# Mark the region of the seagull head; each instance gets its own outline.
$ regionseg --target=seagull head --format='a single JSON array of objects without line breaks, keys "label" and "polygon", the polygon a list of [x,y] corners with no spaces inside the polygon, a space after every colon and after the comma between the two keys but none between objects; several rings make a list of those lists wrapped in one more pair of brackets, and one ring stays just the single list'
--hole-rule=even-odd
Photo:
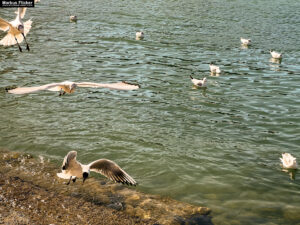
[{"label": "seagull head", "polygon": [[82,177],[83,175],[83,184],[84,182],[87,178],[88,178],[89,174],[88,172],[83,172]]},{"label": "seagull head", "polygon": [[18,25],[17,29],[22,33],[24,33],[24,27],[21,23],[20,25]]},{"label": "seagull head", "polygon": [[70,89],[71,91],[76,89],[77,86],[76,83],[72,83],[71,85],[70,83]]}]

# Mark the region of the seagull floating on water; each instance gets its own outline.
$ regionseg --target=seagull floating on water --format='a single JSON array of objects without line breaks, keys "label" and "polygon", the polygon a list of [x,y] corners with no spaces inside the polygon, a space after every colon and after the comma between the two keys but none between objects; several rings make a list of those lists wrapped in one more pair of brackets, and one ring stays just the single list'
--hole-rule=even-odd
[{"label": "seagull floating on water", "polygon": [[140,31],[141,32],[136,32],[136,40],[140,40],[144,39],[144,32]]},{"label": "seagull floating on water", "polygon": [[246,39],[241,37],[240,39],[242,44],[245,45],[251,45],[251,39]]},{"label": "seagull floating on water", "polygon": [[30,31],[32,22],[30,19],[27,21],[23,23],[21,19],[25,16],[26,10],[26,8],[18,8],[16,19],[10,22],[0,18],[0,30],[7,32],[7,34],[0,42],[1,45],[5,46],[9,46],[17,44],[20,51],[22,53],[22,49],[19,44],[24,40],[25,40],[26,44],[26,48],[29,52],[30,49],[25,37],[29,31]]},{"label": "seagull floating on water", "polygon": [[210,65],[210,69],[211,73],[218,73],[216,74],[221,73],[221,71],[219,67],[220,66],[217,66],[212,63],[210,63],[209,67]]},{"label": "seagull floating on water", "polygon": [[200,80],[193,78],[190,74],[191,81],[195,86],[202,87],[206,87],[207,80],[205,76],[202,80]]},{"label": "seagull floating on water", "polygon": [[297,169],[298,167],[296,160],[297,159],[290,154],[288,153],[282,153],[282,158],[280,158],[280,159],[282,163],[282,167],[285,169]]},{"label": "seagull floating on water", "polygon": [[101,83],[83,82],[77,83],[79,82],[65,81],[64,82],[58,83],[53,83],[40,86],[32,87],[19,87],[14,89],[8,90],[9,93],[16,94],[24,94],[31,93],[44,90],[54,91],[58,91],[61,93],[58,95],[65,95],[63,94],[68,93],[70,94],[74,92],[77,87],[81,87],[102,88],[106,88],[120,90],[133,90],[138,89],[141,87],[139,85],[135,84],[130,84],[124,81],[116,83]]},{"label": "seagull floating on water", "polygon": [[70,21],[73,22],[77,22],[77,16],[75,15],[71,15],[70,17]]},{"label": "seagull floating on water", "polygon": [[275,51],[270,50],[270,55],[271,53],[272,58],[277,59],[282,59],[282,54]]},{"label": "seagull floating on water", "polygon": [[99,173],[116,182],[129,185],[135,185],[138,183],[129,175],[114,162],[110,160],[106,159],[100,159],[93,162],[87,165],[82,164],[76,160],[77,152],[75,151],[70,151],[65,157],[62,166],[62,172],[57,174],[57,176],[63,179],[69,179],[68,186],[71,181],[75,182],[77,178],[83,179],[83,183],[87,179],[91,171]]}]

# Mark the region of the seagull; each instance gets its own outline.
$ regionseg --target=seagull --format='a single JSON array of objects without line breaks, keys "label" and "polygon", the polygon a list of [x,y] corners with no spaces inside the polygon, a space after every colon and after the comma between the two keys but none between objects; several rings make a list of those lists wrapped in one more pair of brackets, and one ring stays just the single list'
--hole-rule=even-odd
[{"label": "seagull", "polygon": [[220,66],[217,66],[212,63],[210,63],[209,67],[210,65],[210,69],[211,73],[217,73],[217,74],[221,73],[221,71],[219,67]]},{"label": "seagull", "polygon": [[20,43],[24,40],[25,40],[26,44],[26,48],[29,52],[30,49],[25,37],[31,28],[32,21],[30,19],[23,23],[21,19],[25,16],[26,10],[26,8],[18,8],[16,19],[10,22],[8,22],[0,17],[0,30],[7,32],[7,34],[0,42],[0,44],[4,46],[8,46],[17,44],[20,51],[22,53],[22,49],[19,44]]},{"label": "seagull", "polygon": [[280,158],[280,159],[282,163],[282,167],[286,169],[297,169],[298,167],[296,160],[297,159],[290,154],[288,153],[282,153],[282,158]]},{"label": "seagull", "polygon": [[245,39],[241,37],[240,39],[242,44],[245,45],[251,45],[251,39]]},{"label": "seagull", "polygon": [[110,160],[106,159],[99,159],[94,161],[87,165],[82,164],[76,160],[77,152],[75,151],[70,151],[65,157],[62,166],[62,172],[57,174],[57,176],[63,179],[69,179],[67,185],[69,185],[71,181],[75,182],[77,178],[83,179],[83,183],[88,177],[91,171],[99,173],[116,182],[129,185],[135,185],[138,183],[129,175],[114,162]]},{"label": "seagull", "polygon": [[282,59],[282,54],[275,51],[270,50],[270,55],[271,53],[272,58],[278,59]]},{"label": "seagull", "polygon": [[202,87],[206,87],[207,80],[205,76],[202,80],[200,80],[193,78],[190,74],[191,81],[195,86]]},{"label": "seagull", "polygon": [[44,90],[54,91],[58,91],[60,92],[59,96],[63,95],[66,93],[70,94],[74,92],[77,87],[83,87],[102,88],[106,88],[120,90],[135,90],[140,88],[140,86],[136,84],[130,84],[124,81],[116,83],[100,83],[84,82],[76,83],[78,82],[67,81],[63,81],[65,82],[56,83],[52,83],[40,86],[30,87],[19,87],[14,89],[8,90],[8,93],[15,94],[24,94],[31,93]]},{"label": "seagull", "polygon": [[140,40],[144,39],[144,32],[140,31],[141,32],[136,32],[136,40]]},{"label": "seagull", "polygon": [[70,21],[73,22],[77,22],[77,16],[75,15],[71,15],[70,17]]}]

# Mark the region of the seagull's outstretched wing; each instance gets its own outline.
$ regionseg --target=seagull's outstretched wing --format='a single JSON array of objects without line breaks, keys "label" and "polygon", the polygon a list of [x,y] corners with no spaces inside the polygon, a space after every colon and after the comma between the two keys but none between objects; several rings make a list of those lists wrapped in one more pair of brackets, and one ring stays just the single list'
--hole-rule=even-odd
[{"label": "seagull's outstretched wing", "polygon": [[19,8],[18,9],[18,14],[19,14],[21,18],[24,18],[26,11],[27,8],[23,7]]},{"label": "seagull's outstretched wing", "polygon": [[135,90],[140,88],[140,86],[136,84],[130,84],[126,82],[122,81],[124,82],[112,83],[96,83],[88,82],[76,83],[78,87],[84,87],[101,88],[106,88],[120,90]]},{"label": "seagull's outstretched wing", "polygon": [[67,170],[70,165],[71,164],[73,160],[75,160],[74,163],[76,160],[77,152],[75,151],[71,151],[65,156],[62,166],[62,170]]},{"label": "seagull's outstretched wing", "polygon": [[135,185],[138,183],[130,176],[115,163],[113,161],[105,159],[99,159],[89,164],[90,170],[91,171],[99,173],[103,175],[116,182],[129,185]]},{"label": "seagull's outstretched wing", "polygon": [[61,83],[50,83],[52,84],[41,85],[43,86],[29,87],[21,87],[10,90],[7,92],[14,94],[24,94],[31,93],[43,90],[47,90],[55,87],[61,85]]},{"label": "seagull's outstretched wing", "polygon": [[25,22],[24,23],[24,35],[26,36],[28,32],[29,32],[31,28],[32,20],[30,19]]},{"label": "seagull's outstretched wing", "polygon": [[1,18],[0,19],[0,30],[5,31],[7,31],[11,25],[9,22]]}]

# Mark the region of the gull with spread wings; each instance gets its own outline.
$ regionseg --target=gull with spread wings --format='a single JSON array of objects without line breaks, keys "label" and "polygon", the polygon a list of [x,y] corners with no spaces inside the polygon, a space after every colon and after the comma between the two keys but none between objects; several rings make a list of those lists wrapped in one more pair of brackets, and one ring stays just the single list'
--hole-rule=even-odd
[{"label": "gull with spread wings", "polygon": [[31,93],[44,90],[54,91],[58,91],[60,92],[60,96],[66,94],[64,93],[68,93],[70,94],[74,92],[77,87],[81,87],[102,88],[106,88],[118,90],[135,90],[140,88],[140,86],[136,84],[130,84],[124,81],[116,83],[99,83],[85,82],[81,82],[63,81],[65,82],[46,84],[46,85],[31,87],[19,87],[14,89],[8,90],[9,93],[16,94],[24,94]]},{"label": "gull with spread wings", "polygon": [[0,19],[0,30],[1,30],[8,33],[7,34],[0,42],[1,45],[5,46],[9,46],[17,44],[20,51],[21,53],[22,51],[22,47],[21,49],[20,44],[24,39],[26,43],[26,48],[29,52],[30,49],[25,37],[31,28],[32,21],[30,19],[23,23],[21,19],[25,16],[26,10],[26,8],[18,8],[16,19],[10,22],[7,21],[1,18]]},{"label": "gull with spread wings", "polygon": [[71,151],[65,156],[62,167],[62,172],[57,174],[57,176],[63,179],[67,179],[70,181],[66,184],[69,185],[71,181],[75,182],[77,178],[83,179],[83,183],[87,179],[91,171],[99,173],[103,175],[116,182],[129,185],[135,185],[138,183],[129,175],[114,162],[110,160],[106,159],[100,159],[93,162],[87,165],[82,164],[76,160],[77,152],[75,151]]}]

